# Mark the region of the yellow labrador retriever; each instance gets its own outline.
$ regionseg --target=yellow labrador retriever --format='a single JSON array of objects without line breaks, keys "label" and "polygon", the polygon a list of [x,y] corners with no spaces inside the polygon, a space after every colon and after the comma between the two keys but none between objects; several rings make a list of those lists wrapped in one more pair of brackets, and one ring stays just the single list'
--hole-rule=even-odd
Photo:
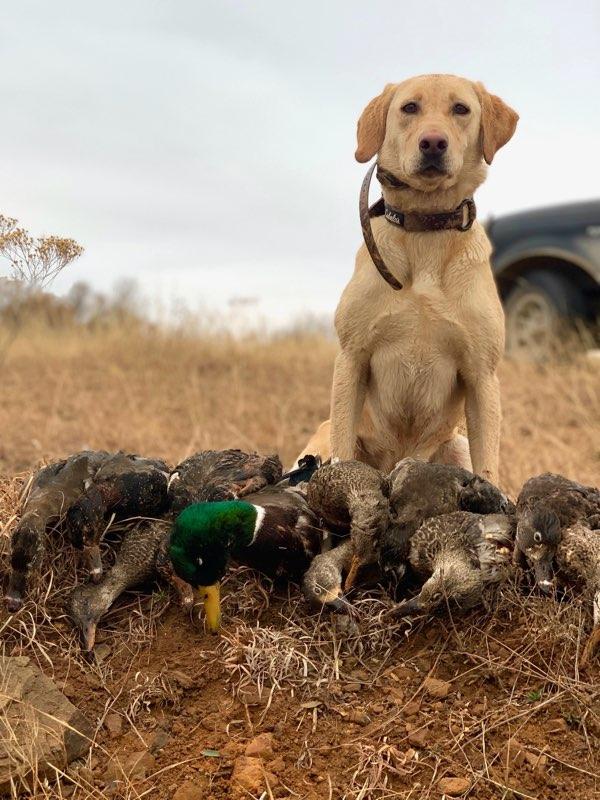
[{"label": "yellow labrador retriever", "polygon": [[[504,318],[489,263],[491,248],[483,227],[475,221],[469,229],[444,227],[451,214],[473,196],[497,150],[509,141],[515,130],[519,115],[479,83],[448,75],[426,75],[389,85],[366,106],[358,122],[356,160],[366,163],[377,154],[386,213],[372,220],[373,239],[388,270],[403,288],[395,289],[380,276],[365,244],[358,251],[354,273],[340,300],[334,320],[341,348],[335,364],[330,419],[321,425],[303,452],[344,460],[358,458],[386,471],[406,456],[446,463],[457,463],[495,482],[497,478],[501,410],[496,369],[504,347]],[[468,442],[456,432],[466,414]]]}]

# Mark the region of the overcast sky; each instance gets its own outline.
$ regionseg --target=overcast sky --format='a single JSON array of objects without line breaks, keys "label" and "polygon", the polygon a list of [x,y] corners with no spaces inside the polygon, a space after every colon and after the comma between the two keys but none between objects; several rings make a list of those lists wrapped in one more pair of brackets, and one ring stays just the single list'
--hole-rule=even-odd
[{"label": "overcast sky", "polygon": [[104,291],[121,278],[137,278],[149,300],[184,298],[191,308],[226,308],[230,297],[260,297],[255,314],[280,322],[300,312],[331,313],[350,273],[360,237],[356,198],[364,168],[353,160],[356,120],[365,104],[387,83],[425,72],[450,72],[481,80],[522,115],[515,138],[498,155],[477,200],[481,216],[600,194],[600,160],[596,151],[600,137],[600,4],[597,0],[480,2],[353,0],[287,2],[283,0],[101,0],[20,0],[16,3],[0,0],[0,91],[3,109],[0,130],[0,212],[17,218],[33,232],[73,236],[87,251],[54,285],[61,292],[82,278]]}]

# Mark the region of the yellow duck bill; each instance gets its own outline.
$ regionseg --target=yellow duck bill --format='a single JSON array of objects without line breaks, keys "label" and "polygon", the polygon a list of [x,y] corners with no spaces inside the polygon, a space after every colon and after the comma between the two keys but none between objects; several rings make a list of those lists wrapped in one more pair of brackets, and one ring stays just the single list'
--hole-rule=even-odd
[{"label": "yellow duck bill", "polygon": [[220,583],[217,583],[212,585],[199,587],[200,594],[203,600],[205,616],[205,621],[207,630],[212,633],[218,633],[221,625]]}]

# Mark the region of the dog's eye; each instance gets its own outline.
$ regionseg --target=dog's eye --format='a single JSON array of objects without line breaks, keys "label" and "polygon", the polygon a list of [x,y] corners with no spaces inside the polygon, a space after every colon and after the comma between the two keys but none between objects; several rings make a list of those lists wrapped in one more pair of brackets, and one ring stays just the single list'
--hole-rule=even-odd
[{"label": "dog's eye", "polygon": [[419,108],[416,102],[410,102],[405,104],[405,105],[401,107],[402,112],[409,114],[414,114],[418,112]]},{"label": "dog's eye", "polygon": [[456,103],[453,107],[453,113],[459,115],[466,115],[470,113],[470,109],[465,105],[461,103]]}]

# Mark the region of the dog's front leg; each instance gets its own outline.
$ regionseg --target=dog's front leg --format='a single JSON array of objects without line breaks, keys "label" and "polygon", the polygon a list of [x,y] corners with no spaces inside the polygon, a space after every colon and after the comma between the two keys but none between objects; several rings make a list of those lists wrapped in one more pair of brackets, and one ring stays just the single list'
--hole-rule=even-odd
[{"label": "dog's front leg", "polygon": [[479,374],[474,375],[471,381],[467,381],[465,410],[470,451],[474,472],[494,483],[497,483],[498,472],[501,414],[500,391],[498,379],[495,373]]},{"label": "dog's front leg", "polygon": [[336,358],[333,381],[331,407],[331,441],[332,457],[342,460],[349,460],[354,459],[356,454],[357,432],[358,423],[364,404],[367,383],[368,363],[354,354],[342,351]]}]

